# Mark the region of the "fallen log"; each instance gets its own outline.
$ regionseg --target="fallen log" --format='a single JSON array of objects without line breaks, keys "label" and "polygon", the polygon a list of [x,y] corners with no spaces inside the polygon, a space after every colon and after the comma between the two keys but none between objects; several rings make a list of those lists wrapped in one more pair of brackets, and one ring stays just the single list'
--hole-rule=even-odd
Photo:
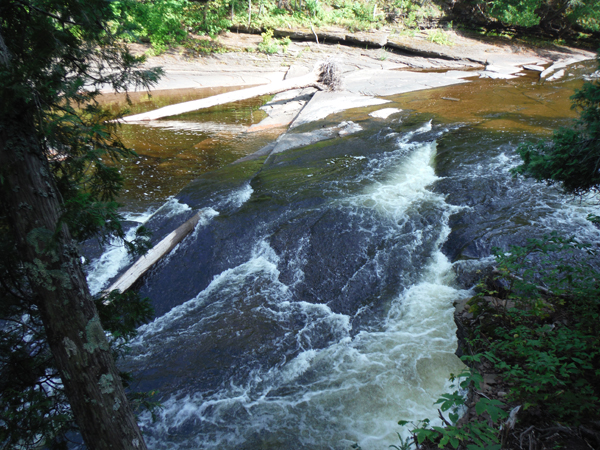
[{"label": "fallen log", "polygon": [[105,291],[107,293],[117,290],[122,293],[126,291],[146,272],[157,262],[166,255],[193,230],[199,221],[201,213],[197,213],[182,225],[168,235],[145,254],[138,259],[122,276]]},{"label": "fallen log", "polygon": [[314,87],[322,91],[325,87],[319,82],[319,72],[315,70],[309,74],[299,77],[271,83],[267,85],[257,86],[217,95],[202,99],[172,105],[144,113],[124,117],[120,120],[126,123],[130,122],[149,121],[207,108],[220,105],[252,98],[265,95],[273,95],[285,91],[310,87]]}]

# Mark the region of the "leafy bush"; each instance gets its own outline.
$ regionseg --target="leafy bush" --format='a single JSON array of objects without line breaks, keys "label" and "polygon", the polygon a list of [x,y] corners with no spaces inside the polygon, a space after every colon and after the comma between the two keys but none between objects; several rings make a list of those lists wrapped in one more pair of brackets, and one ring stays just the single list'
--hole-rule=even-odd
[{"label": "leafy bush", "polygon": [[[524,428],[559,422],[565,431],[581,426],[594,430],[600,407],[600,287],[597,254],[593,246],[553,234],[539,239],[531,239],[523,246],[512,246],[507,253],[495,249],[497,265],[494,279],[485,283],[485,288],[468,302],[472,315],[470,345],[476,354],[461,357],[469,366],[485,364],[510,386],[506,400],[520,409],[519,418]],[[465,409],[465,393],[468,388],[480,389],[481,376],[471,369],[453,393],[445,394],[436,402],[451,420],[443,427],[431,426],[429,418],[419,422],[411,430],[414,442],[420,445],[428,440],[441,448],[500,449],[508,435],[501,434],[508,417],[505,404],[497,400],[482,398],[475,404],[476,420],[459,423],[459,412]]]},{"label": "leafy bush", "polygon": [[324,12],[320,3],[319,0],[305,0],[304,5],[308,13],[309,17],[311,17],[319,19],[323,19],[324,17]]},{"label": "leafy bush", "polygon": [[539,24],[541,19],[536,12],[542,4],[542,0],[496,0],[489,3],[489,12],[491,16],[508,25],[516,25],[526,27],[531,27]]},{"label": "leafy bush", "polygon": [[598,81],[588,82],[571,97],[573,103],[572,108],[580,111],[580,116],[575,122],[573,128],[562,128],[555,132],[552,140],[535,143],[525,143],[518,148],[524,163],[515,169],[515,173],[533,177],[538,180],[543,180],[550,184],[559,183],[568,193],[581,194],[592,191],[597,192],[600,187],[600,85]]},{"label": "leafy bush", "polygon": [[597,31],[600,21],[600,11],[596,1],[579,1],[575,2],[540,0],[480,0],[479,3],[490,17],[496,19],[505,25],[525,27],[535,27],[539,25],[546,29],[554,32],[567,30],[575,23],[590,31]]},{"label": "leafy bush", "polygon": [[596,253],[592,248],[573,239],[565,239],[554,234],[540,239],[532,239],[523,247],[512,246],[509,253],[496,252],[500,277],[507,289],[503,296],[513,306],[503,311],[492,314],[481,307],[481,302],[473,301],[473,311],[482,315],[482,324],[475,331],[477,344],[503,377],[513,383],[509,398],[530,408],[535,408],[556,420],[578,425],[600,407],[600,287],[597,282],[600,275],[595,266]]},{"label": "leafy bush", "polygon": [[148,38],[156,52],[163,52],[169,44],[181,42],[187,36],[187,31],[185,27],[186,15],[189,5],[188,0],[166,0],[148,1],[126,0],[117,0],[112,3],[112,7],[123,20],[131,38],[137,40]]},{"label": "leafy bush", "polygon": [[230,17],[230,7],[235,9],[241,5],[237,2],[228,3],[218,0],[210,0],[204,3],[189,2],[185,10],[185,23],[193,32],[215,36],[222,31],[228,29],[232,24]]},{"label": "leafy bush", "polygon": [[[466,409],[466,390],[473,386],[478,390],[483,379],[476,371],[468,370],[455,378],[451,377],[452,381],[459,380],[458,386],[452,385],[459,388],[452,393],[444,394],[434,403],[440,405],[440,418],[443,412],[447,412],[451,423],[444,418],[445,426],[431,426],[430,418],[415,423],[410,431],[413,437],[413,441],[419,446],[427,441],[436,444],[440,449],[449,445],[455,449],[465,445],[468,450],[499,450],[501,446],[501,440],[500,431],[503,421],[508,418],[509,414],[501,408],[505,405],[497,400],[482,398],[477,402],[475,409],[478,419],[458,425],[461,412]],[[397,450],[402,450],[410,448],[410,444],[399,436],[401,441],[401,447],[391,445]],[[399,420],[398,425],[405,426],[411,422]]]},{"label": "leafy bush", "polygon": [[263,40],[258,45],[258,50],[264,53],[269,54],[273,54],[277,53],[281,49],[284,53],[291,42],[291,40],[287,37],[280,40],[273,37],[273,30],[268,30],[261,34]]},{"label": "leafy bush", "polygon": [[447,33],[443,30],[438,28],[437,29],[429,30],[427,39],[431,42],[436,43],[441,45],[450,46],[454,45],[454,43]]}]

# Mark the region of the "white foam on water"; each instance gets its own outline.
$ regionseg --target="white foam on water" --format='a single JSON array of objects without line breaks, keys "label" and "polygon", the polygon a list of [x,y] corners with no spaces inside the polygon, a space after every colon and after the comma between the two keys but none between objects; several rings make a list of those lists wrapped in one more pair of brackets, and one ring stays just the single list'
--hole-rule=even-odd
[{"label": "white foam on water", "polygon": [[[397,229],[405,213],[416,203],[431,202],[441,212],[441,231],[419,281],[394,298],[383,324],[376,330],[363,330],[352,336],[350,317],[333,312],[327,305],[295,301],[288,286],[279,282],[278,257],[265,241],[258,244],[252,257],[245,263],[221,273],[196,297],[140,329],[140,335],[134,347],[151,350],[154,342],[168,345],[168,341],[188,334],[188,327],[205,320],[197,314],[213,293],[219,293],[219,299],[231,299],[240,294],[235,287],[250,275],[261,274],[260,288],[268,300],[259,307],[263,316],[276,319],[278,323],[304,317],[303,327],[294,335],[300,351],[293,359],[274,366],[256,368],[242,383],[225,383],[216,392],[175,393],[165,400],[157,424],[151,425],[148,414],[142,417],[149,444],[153,449],[182,448],[235,448],[261,436],[260,445],[272,444],[272,448],[322,448],[345,449],[355,442],[365,450],[381,449],[398,443],[397,432],[408,433],[397,425],[398,420],[418,420],[427,417],[438,423],[434,401],[449,388],[448,375],[460,372],[463,366],[454,353],[457,345],[453,317],[453,302],[471,293],[453,288],[451,265],[439,249],[449,234],[448,219],[454,208],[445,203],[443,197],[426,189],[437,178],[431,165],[435,152],[435,142],[410,144],[410,152],[403,155],[396,167],[357,196],[346,200],[347,204],[376,211],[380,220]],[[191,425],[198,429],[193,436],[171,439],[167,438],[175,429]],[[333,337],[323,348],[314,348],[312,338],[327,332]],[[432,130],[428,122],[418,133]],[[303,277],[299,259],[297,281]],[[405,151],[408,144],[404,141],[397,144]],[[415,242],[421,238],[415,233]]]},{"label": "white foam on water", "polygon": [[[106,244],[104,253],[98,258],[91,261],[87,271],[87,279],[89,288],[92,295],[98,294],[107,286],[109,281],[124,267],[132,262],[131,256],[128,252],[122,240],[113,238]],[[152,210],[145,213],[136,215],[132,214],[128,214],[124,215],[125,220],[137,223],[126,231],[125,239],[130,240],[134,239],[139,226],[147,221],[152,215]]]},{"label": "white foam on water", "polygon": [[402,220],[408,207],[412,204],[429,198],[433,195],[426,188],[438,179],[432,166],[431,161],[435,153],[436,142],[420,144],[413,152],[409,154],[399,170],[394,171],[382,181],[369,186],[358,199],[363,206],[379,211],[381,215],[397,223]]},{"label": "white foam on water", "polygon": [[184,203],[180,203],[178,199],[171,197],[152,215],[156,215],[160,214],[168,218],[174,217],[185,212],[191,211],[191,207]]},{"label": "white foam on water", "polygon": [[559,229],[570,230],[560,233],[567,237],[575,236],[579,241],[591,243],[600,241],[600,228],[586,218],[591,214],[600,216],[600,204],[596,195],[587,195],[589,196],[579,197],[569,196],[563,199],[559,208],[554,209],[547,217],[543,218],[542,223],[550,229]]},{"label": "white foam on water", "polygon": [[246,183],[240,188],[234,191],[228,198],[227,202],[237,208],[241,207],[245,203],[250,199],[252,194],[254,191],[249,182]]},{"label": "white foam on water", "polygon": [[[227,298],[227,292],[235,292],[236,286],[251,275],[260,274],[275,283],[279,275],[277,268],[278,257],[268,243],[261,241],[255,247],[252,255],[248,261],[214,276],[209,285],[195,297],[173,308],[169,312],[149,323],[138,327],[139,334],[132,346],[145,347],[150,338],[160,335],[160,339],[166,344],[170,338],[162,332],[172,330],[176,338],[181,332],[186,332],[185,323],[195,320],[198,311],[213,294],[218,293],[220,297]],[[287,287],[283,286],[278,294],[286,295]]]},{"label": "white foam on water", "polygon": [[181,241],[166,255],[161,260],[161,264],[166,264],[174,257],[178,254],[179,250],[193,244],[201,230],[205,228],[210,223],[212,219],[220,214],[219,212],[210,207],[208,208],[203,208],[200,212],[199,210],[200,217],[192,232],[185,239]]},{"label": "white foam on water", "polygon": [[[440,253],[433,258],[427,276],[397,299],[382,332],[361,332],[352,339],[348,334],[324,349],[307,349],[283,366],[252,374],[244,385],[230,385],[211,395],[195,394],[182,397],[175,395],[165,401],[158,420],[160,431],[151,435],[152,447],[158,449],[173,448],[173,443],[160,440],[169,430],[196,421],[198,425],[212,423],[219,431],[197,436],[197,443],[186,442],[180,448],[233,448],[247,441],[255,433],[274,434],[276,442],[298,442],[305,448],[347,448],[349,443],[356,442],[365,450],[380,449],[398,443],[396,432],[408,433],[397,425],[397,420],[416,420],[429,417],[438,425],[437,412],[432,403],[449,389],[447,379],[450,373],[459,373],[463,366],[454,354],[456,344],[452,302],[468,294],[448,286],[450,265]],[[320,320],[330,321],[333,315],[325,307]],[[299,305],[311,310],[324,305]],[[347,318],[337,316],[341,323],[347,322]]]},{"label": "white foam on water", "polygon": [[[413,156],[413,162],[421,169],[433,173],[433,167],[429,166],[430,161],[423,161],[420,157],[423,153],[422,149],[423,143],[419,142],[409,142],[416,136],[431,132],[432,128],[432,122],[430,121],[415,130],[401,134],[395,133],[389,134],[383,139],[394,138],[396,146],[394,150],[384,154],[382,158],[371,159],[368,163],[366,171],[361,174],[357,174],[353,182],[356,183],[363,183],[371,188],[371,190],[375,190],[382,184],[377,184],[373,185],[373,180],[379,179],[386,174],[390,172],[390,168],[395,169],[404,167],[405,163],[405,157],[415,151],[421,155]],[[395,180],[387,180],[383,185],[393,184]],[[400,172],[397,176],[402,176],[402,170]],[[425,153],[430,149],[424,149]],[[435,145],[431,140],[430,144]],[[440,130],[441,134],[445,130]]]},{"label": "white foam on water", "polygon": [[294,255],[288,259],[287,269],[289,270],[292,275],[292,280],[290,284],[290,288],[293,288],[299,285],[305,281],[305,277],[304,268],[307,262],[306,253],[306,247],[310,244],[310,239],[306,236],[300,236],[297,241],[297,248]]},{"label": "white foam on water", "polygon": [[405,133],[400,137],[399,142],[401,143],[405,143],[411,140],[414,136],[428,132],[432,130],[432,120],[430,120],[430,121],[424,124],[417,129],[416,130]]},{"label": "white foam on water", "polygon": [[[191,239],[189,240],[186,239],[187,245],[190,245],[190,241],[192,241],[196,239],[200,230],[207,226],[215,216],[216,217],[220,215],[218,211],[212,208],[208,207],[209,208],[204,208],[199,212],[200,218],[193,231],[191,234]],[[183,242],[181,242],[166,256],[170,259],[177,251]]]},{"label": "white foam on water", "polygon": [[[531,178],[519,177],[514,180],[510,171],[522,164],[522,158],[514,151],[503,151],[498,154],[489,158],[486,164],[468,165],[471,176],[488,177],[499,172],[507,179],[504,186],[515,198],[520,198],[529,210],[536,213],[539,217],[535,220],[528,217],[529,224],[540,226],[539,238],[543,234],[550,234],[553,230],[566,237],[574,235],[583,242],[598,242],[600,238],[600,229],[587,219],[589,214],[600,215],[600,205],[597,195],[592,194],[581,196],[565,195],[559,185],[550,186],[543,182],[537,182]],[[499,182],[504,183],[500,177]]]}]

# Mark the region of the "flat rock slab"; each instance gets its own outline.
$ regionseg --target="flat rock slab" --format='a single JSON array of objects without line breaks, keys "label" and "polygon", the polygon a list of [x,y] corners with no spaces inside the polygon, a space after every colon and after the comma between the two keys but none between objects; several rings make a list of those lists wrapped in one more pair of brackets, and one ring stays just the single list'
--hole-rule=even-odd
[{"label": "flat rock slab", "polygon": [[[346,136],[362,130],[362,128],[356,123],[350,121],[348,122],[343,122],[336,126],[303,133],[286,133],[278,138],[274,146],[270,146],[264,147],[270,149],[270,155],[278,154],[291,149],[303,147],[325,140]],[[264,154],[264,148],[258,151]]]},{"label": "flat rock slab", "polygon": [[[289,106],[273,105],[266,121],[253,127],[253,131],[287,125],[292,120],[292,127],[315,120],[319,120],[346,109],[381,104],[387,100],[372,98],[468,82],[469,77],[514,78],[525,66],[534,67],[551,66],[540,74],[545,78],[576,62],[595,58],[595,53],[567,48],[526,48],[507,41],[476,39],[450,31],[444,34],[453,45],[444,45],[431,41],[425,33],[418,36],[390,36],[388,30],[350,34],[342,28],[331,27],[326,29],[295,30],[287,34],[297,38],[305,37],[306,41],[290,43],[288,51],[269,56],[261,53],[233,52],[192,58],[173,52],[148,59],[147,66],[165,66],[165,75],[155,89],[170,89],[190,87],[266,85],[308,76],[317,62],[332,59],[338,64],[343,77],[342,93],[319,93],[297,114],[302,104],[292,100]],[[263,39],[258,35],[227,33],[218,37],[227,47],[234,47],[241,42],[246,49],[248,45],[256,45]],[[447,69],[446,73],[408,72],[405,68],[434,69]],[[324,44],[322,39],[346,43],[353,39],[357,47],[335,44]],[[399,52],[384,50],[381,46],[397,48]],[[454,70],[468,68],[485,69],[476,71]],[[315,31],[321,42],[316,43]]]},{"label": "flat rock slab", "polygon": [[542,66],[538,65],[529,65],[529,64],[523,66],[523,69],[533,71],[540,72],[542,72],[546,69]]},{"label": "flat rock slab", "polygon": [[[271,55],[238,51],[247,48],[255,48],[262,40],[261,35],[230,32],[219,35],[215,40],[225,47],[237,50],[229,53],[218,53],[206,56],[190,56],[178,50],[170,50],[159,56],[148,57],[145,67],[163,66],[165,74],[154,90],[222,86],[243,86],[264,84],[304,75],[310,72],[316,62],[332,57],[340,61],[343,73],[361,69],[388,70],[404,68],[425,69],[482,69],[486,66],[556,65],[548,74],[561,69],[560,65],[595,58],[595,53],[564,47],[535,48],[517,44],[507,39],[474,37],[450,30],[444,32],[452,46],[435,42],[425,33],[409,36],[393,35],[387,30],[372,32],[350,33],[342,27],[326,27],[313,29],[319,37],[318,45],[312,29],[292,30],[275,30],[275,36],[289,35],[294,39],[305,39],[301,42],[293,41],[288,47],[288,51]],[[150,46],[142,44],[131,44],[132,51],[136,54],[143,54]],[[348,43],[348,36],[356,41],[356,46],[340,45]],[[380,48],[385,38],[385,48],[397,51],[391,51]]]},{"label": "flat rock slab", "polygon": [[272,128],[288,126],[298,115],[305,105],[309,102],[316,91],[315,87],[283,92],[274,96],[272,100],[259,109],[264,110],[269,116],[257,124],[250,126],[247,131],[249,132],[264,131]]},{"label": "flat rock slab", "polygon": [[556,61],[549,67],[540,74],[540,78],[543,79],[550,76],[552,74],[557,73],[561,71],[560,75],[553,75],[552,81],[558,79],[564,76],[564,70],[567,66],[589,59],[583,54],[577,54],[567,57],[561,58]]},{"label": "flat rock slab", "polygon": [[371,96],[363,95],[345,91],[336,91],[332,92],[326,91],[318,91],[304,108],[290,126],[291,129],[303,124],[323,119],[330,115],[352,108],[364,107],[388,103],[390,100],[379,99]]},{"label": "flat rock slab", "polygon": [[361,46],[367,48],[370,46],[372,48],[380,48],[388,44],[389,33],[383,32],[373,31],[375,32],[358,32],[346,35],[345,40],[348,44]]},{"label": "flat rock slab", "polygon": [[480,72],[481,78],[504,79],[510,79],[515,78],[527,67],[540,67],[551,63],[553,61],[548,57],[544,57],[540,55],[528,53],[522,54],[506,53],[508,54],[496,54],[490,55],[484,71]]},{"label": "flat rock slab", "polygon": [[374,118],[378,118],[385,119],[394,114],[402,111],[401,109],[397,108],[385,108],[369,113],[369,116]]},{"label": "flat rock slab", "polygon": [[305,64],[293,64],[286,73],[284,79],[289,79],[306,75],[312,71],[312,69],[309,65]]},{"label": "flat rock slab", "polygon": [[402,71],[390,71],[360,70],[347,75],[344,79],[343,88],[350,92],[370,96],[388,96],[403,93],[468,82],[464,78],[478,76],[478,73],[466,71],[449,71],[445,73],[429,73]]},{"label": "flat rock slab", "polygon": [[561,78],[565,75],[565,71],[564,69],[560,69],[547,78],[546,81],[553,81],[557,80]]}]

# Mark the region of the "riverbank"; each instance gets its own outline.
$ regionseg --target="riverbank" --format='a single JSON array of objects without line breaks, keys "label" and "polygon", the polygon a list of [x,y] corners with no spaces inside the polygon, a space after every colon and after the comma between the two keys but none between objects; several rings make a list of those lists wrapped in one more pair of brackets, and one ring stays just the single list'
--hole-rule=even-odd
[{"label": "riverbank", "polygon": [[[270,54],[258,52],[264,37],[254,34],[227,32],[217,37],[212,43],[224,51],[203,56],[193,55],[187,50],[172,50],[161,55],[148,57],[146,67],[162,67],[165,73],[153,91],[236,86],[240,88],[289,82],[310,76],[326,60],[336,67],[339,82],[335,93],[322,92],[315,96],[316,88],[290,90],[279,95],[262,108],[270,117],[247,130],[253,132],[276,128],[295,127],[347,109],[386,103],[385,97],[398,94],[464,83],[473,78],[512,79],[530,72],[538,73],[540,82],[555,82],[569,76],[565,69],[581,61],[593,59],[595,54],[588,51],[566,47],[549,46],[545,47],[527,46],[502,38],[486,39],[456,32],[447,32],[447,40],[442,44],[430,40],[427,34],[408,36],[393,35],[388,30],[348,34],[344,29],[328,28],[313,30],[275,30],[274,33],[291,40],[276,53]],[[176,105],[157,111],[124,118],[128,122],[144,121],[171,116],[205,107],[206,102],[189,102],[180,108]],[[135,54],[148,53],[149,46],[137,44],[131,47]],[[227,101],[234,101],[235,95],[227,95]]]},{"label": "riverbank", "polygon": [[[227,32],[221,34],[213,40],[224,52],[207,55],[197,55],[186,49],[171,49],[158,56],[148,56],[146,67],[162,66],[166,73],[153,90],[158,90],[226,86],[249,86],[301,76],[309,72],[318,61],[334,58],[344,66],[344,73],[362,69],[404,71],[477,71],[479,75],[492,78],[504,78],[513,76],[528,65],[533,70],[541,70],[537,67],[548,67],[556,62],[571,63],[596,57],[594,52],[567,47],[552,46],[538,47],[503,38],[486,38],[456,31],[447,31],[447,45],[431,41],[428,34],[419,32],[409,36],[395,35],[388,31],[363,32],[350,34],[346,30],[331,27],[313,30],[275,30],[273,34],[286,35],[292,39],[286,50],[271,54],[258,52],[257,48],[263,39],[260,35],[240,32]],[[137,54],[147,53],[150,49],[150,44],[131,44],[132,51]],[[206,37],[196,37],[200,40],[210,39]]]}]

